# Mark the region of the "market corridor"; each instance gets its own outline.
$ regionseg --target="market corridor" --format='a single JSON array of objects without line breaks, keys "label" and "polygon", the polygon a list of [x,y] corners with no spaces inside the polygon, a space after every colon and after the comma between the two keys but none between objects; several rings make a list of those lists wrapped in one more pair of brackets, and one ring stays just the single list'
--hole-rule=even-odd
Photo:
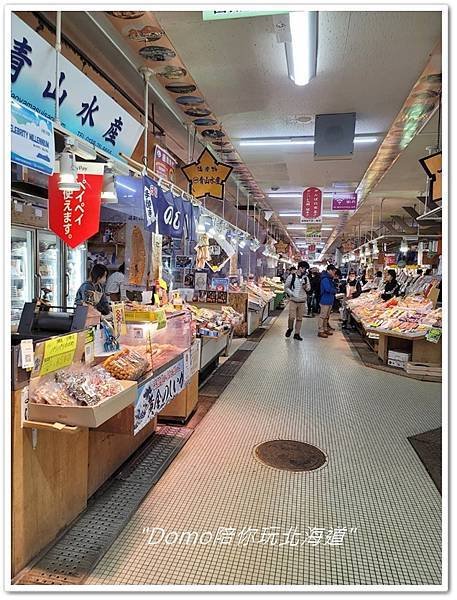
[{"label": "market corridor", "polygon": [[[407,437],[441,425],[441,385],[408,379],[367,368],[357,361],[340,330],[327,340],[316,338],[316,319],[305,319],[302,334],[304,342],[284,338],[287,315],[283,312],[228,386],[156,486],[152,490],[115,543],[86,582],[90,584],[176,584],[180,585],[251,584],[333,585],[340,584],[441,584],[441,497],[409,442]],[[257,462],[252,451],[258,443],[277,438],[300,440],[318,446],[328,456],[328,464],[320,470],[304,474],[275,470]],[[161,528],[167,532],[219,532],[219,539],[195,544],[164,543],[149,544],[146,529]],[[295,546],[286,533],[296,527],[302,541],[307,527],[329,529],[348,528],[341,545],[329,544],[315,536]],[[239,537],[250,528],[264,533],[264,544],[255,536]]]}]

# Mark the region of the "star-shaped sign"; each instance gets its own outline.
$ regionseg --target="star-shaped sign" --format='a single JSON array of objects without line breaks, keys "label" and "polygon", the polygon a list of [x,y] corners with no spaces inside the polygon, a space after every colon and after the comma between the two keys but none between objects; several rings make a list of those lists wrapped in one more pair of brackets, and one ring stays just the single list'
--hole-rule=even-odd
[{"label": "star-shaped sign", "polygon": [[191,189],[190,193],[196,198],[202,198],[206,196],[210,196],[222,200],[224,195],[224,185],[233,168],[223,163],[218,162],[208,149],[205,148],[197,161],[182,168],[184,174],[191,185]]},{"label": "star-shaped sign", "polygon": [[433,201],[437,201],[442,200],[442,152],[440,152],[430,155],[419,160],[428,177],[430,178],[431,188],[431,196]]}]

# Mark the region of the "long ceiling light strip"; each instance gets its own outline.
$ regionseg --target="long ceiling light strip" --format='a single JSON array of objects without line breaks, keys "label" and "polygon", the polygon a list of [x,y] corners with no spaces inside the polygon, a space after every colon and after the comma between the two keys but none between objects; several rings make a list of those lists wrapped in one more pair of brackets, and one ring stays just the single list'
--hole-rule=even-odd
[{"label": "long ceiling light strip", "polygon": [[[247,139],[239,140],[238,144],[243,147],[248,146],[288,146],[303,145],[314,146],[314,139],[310,137],[311,138],[281,138]],[[368,144],[375,143],[379,140],[379,136],[366,136],[358,135],[354,137],[354,144]]]}]

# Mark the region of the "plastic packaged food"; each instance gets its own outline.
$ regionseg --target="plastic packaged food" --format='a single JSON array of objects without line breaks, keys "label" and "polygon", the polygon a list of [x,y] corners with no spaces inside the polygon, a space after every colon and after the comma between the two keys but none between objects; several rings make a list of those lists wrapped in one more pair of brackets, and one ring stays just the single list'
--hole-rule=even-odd
[{"label": "plastic packaged food", "polygon": [[115,379],[136,381],[150,369],[148,360],[137,352],[129,348],[125,348],[104,361],[103,366]]}]

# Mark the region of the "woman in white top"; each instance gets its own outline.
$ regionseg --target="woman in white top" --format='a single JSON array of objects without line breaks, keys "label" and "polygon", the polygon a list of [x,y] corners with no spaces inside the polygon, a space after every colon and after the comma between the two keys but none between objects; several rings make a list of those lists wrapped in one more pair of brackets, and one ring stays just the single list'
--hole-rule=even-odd
[{"label": "woman in white top", "polygon": [[121,285],[124,281],[125,277],[125,265],[124,263],[120,265],[117,271],[111,274],[108,278],[105,289],[105,293],[110,297],[111,301],[119,301],[121,298]]}]

